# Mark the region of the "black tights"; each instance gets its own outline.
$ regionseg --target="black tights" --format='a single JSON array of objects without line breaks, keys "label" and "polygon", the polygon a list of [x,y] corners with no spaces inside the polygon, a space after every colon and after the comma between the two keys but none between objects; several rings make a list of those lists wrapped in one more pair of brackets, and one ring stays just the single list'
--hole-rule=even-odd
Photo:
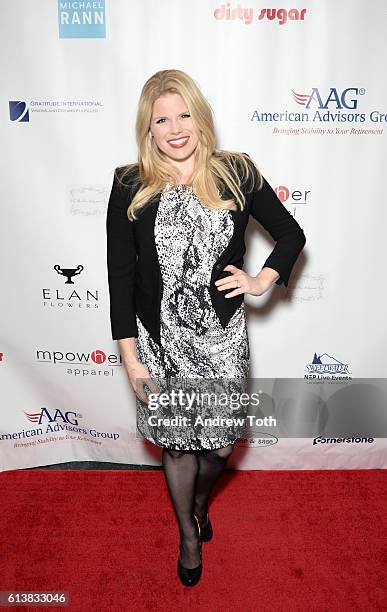
[{"label": "black tights", "polygon": [[180,536],[181,551],[180,558],[183,565],[188,568],[196,567],[200,562],[197,527],[193,513],[197,515],[201,525],[205,525],[209,497],[214,485],[226,466],[227,461],[234,448],[233,444],[226,447],[210,451],[180,451],[163,448],[162,461],[166,482],[178,523]]}]

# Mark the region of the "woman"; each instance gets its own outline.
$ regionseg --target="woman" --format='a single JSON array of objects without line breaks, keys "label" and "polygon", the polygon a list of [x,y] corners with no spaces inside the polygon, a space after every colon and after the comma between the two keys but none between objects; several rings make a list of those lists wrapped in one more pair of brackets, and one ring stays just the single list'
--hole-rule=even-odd
[{"label": "woman", "polygon": [[[116,169],[107,212],[107,255],[112,337],[117,340],[130,383],[136,394],[138,428],[145,437],[162,448],[162,462],[167,485],[179,526],[180,540],[177,568],[180,581],[187,586],[194,586],[200,578],[202,570],[201,542],[211,540],[213,533],[208,511],[210,493],[223,470],[238,438],[238,431],[225,428],[210,431],[204,427],[155,427],[149,422],[150,404],[145,387],[157,394],[163,386],[157,382],[173,379],[217,380],[225,377],[229,383],[247,378],[250,357],[243,298],[245,294],[261,296],[275,283],[287,285],[291,270],[305,243],[304,233],[247,154],[218,150],[215,146],[215,131],[211,108],[195,82],[184,72],[177,70],[162,70],[150,77],[143,87],[139,101],[136,124],[138,162]],[[277,243],[256,277],[243,272],[244,234],[250,213],[269,233]],[[174,415],[187,409],[178,404]],[[217,409],[224,415],[230,414],[229,408]]]}]

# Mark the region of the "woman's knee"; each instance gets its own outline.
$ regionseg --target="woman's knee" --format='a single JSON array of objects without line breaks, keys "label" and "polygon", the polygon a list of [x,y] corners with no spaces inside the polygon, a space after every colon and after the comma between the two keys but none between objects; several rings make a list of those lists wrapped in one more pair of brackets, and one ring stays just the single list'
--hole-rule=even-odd
[{"label": "woman's knee", "polygon": [[232,444],[226,447],[213,450],[211,453],[215,458],[220,459],[227,460],[228,458],[232,453],[234,449],[234,445]]},{"label": "woman's knee", "polygon": [[164,452],[173,458],[179,458],[183,456],[184,455],[184,451],[164,448]]}]

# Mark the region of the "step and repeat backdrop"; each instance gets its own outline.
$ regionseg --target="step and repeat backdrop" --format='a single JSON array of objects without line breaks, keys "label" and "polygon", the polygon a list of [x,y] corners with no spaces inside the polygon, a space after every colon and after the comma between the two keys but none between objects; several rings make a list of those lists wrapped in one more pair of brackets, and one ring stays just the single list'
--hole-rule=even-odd
[{"label": "step and repeat backdrop", "polygon": [[[0,470],[6,470],[83,460],[161,465],[161,449],[136,434],[135,397],[122,364],[118,344],[111,338],[106,259],[106,211],[115,167],[138,159],[134,128],[139,95],[144,82],[159,69],[175,68],[185,71],[198,83],[214,112],[218,148],[248,152],[283,203],[305,231],[306,242],[287,287],[276,285],[262,297],[245,296],[251,358],[251,382],[262,397],[247,437],[239,440],[229,465],[239,469],[387,468],[386,385],[386,286],[384,274],[387,217],[385,201],[387,86],[384,76],[387,7],[384,1],[323,1],[219,2],[215,0],[98,0],[81,2],[54,0],[2,0],[0,11],[2,69],[1,138],[3,147],[1,227]],[[245,271],[256,275],[275,244],[252,217],[246,232]]]}]

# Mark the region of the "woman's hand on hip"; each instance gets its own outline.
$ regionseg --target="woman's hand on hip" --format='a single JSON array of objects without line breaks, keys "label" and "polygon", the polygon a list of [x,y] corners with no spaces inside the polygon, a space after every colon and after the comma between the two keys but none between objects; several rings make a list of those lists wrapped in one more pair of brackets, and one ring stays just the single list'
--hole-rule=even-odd
[{"label": "woman's hand on hip", "polygon": [[[244,271],[229,263],[223,270],[228,271],[232,274],[224,278],[216,280],[215,284],[219,291],[229,291],[225,294],[225,298],[233,297],[242,294],[250,294],[256,296],[260,296],[268,290],[279,276],[277,272],[268,268],[263,268],[255,277],[249,275]],[[271,270],[272,271],[268,274],[267,270]]]}]

